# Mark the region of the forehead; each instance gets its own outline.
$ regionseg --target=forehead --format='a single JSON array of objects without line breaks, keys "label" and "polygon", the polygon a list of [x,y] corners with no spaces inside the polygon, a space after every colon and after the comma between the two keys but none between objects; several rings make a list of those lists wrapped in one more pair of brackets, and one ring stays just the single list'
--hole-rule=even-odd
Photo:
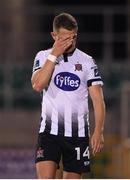
[{"label": "forehead", "polygon": [[60,28],[57,33],[60,35],[72,35],[77,33],[77,29],[69,30],[62,28]]}]

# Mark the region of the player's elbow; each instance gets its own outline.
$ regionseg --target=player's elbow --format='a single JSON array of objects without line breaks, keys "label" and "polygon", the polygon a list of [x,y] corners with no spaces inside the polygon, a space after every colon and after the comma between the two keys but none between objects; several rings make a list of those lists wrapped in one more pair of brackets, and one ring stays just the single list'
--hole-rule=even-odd
[{"label": "player's elbow", "polygon": [[43,87],[42,87],[37,83],[32,82],[32,88],[37,92],[41,92],[43,89]]},{"label": "player's elbow", "polygon": [[40,92],[47,87],[47,83],[44,79],[44,82],[42,79],[42,81],[37,78],[35,78],[34,75],[31,79],[32,87],[35,91]]}]

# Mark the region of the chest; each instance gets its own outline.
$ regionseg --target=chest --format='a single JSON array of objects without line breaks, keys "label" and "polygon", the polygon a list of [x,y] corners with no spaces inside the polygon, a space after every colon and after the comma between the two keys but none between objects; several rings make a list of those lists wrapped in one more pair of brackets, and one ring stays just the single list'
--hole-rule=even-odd
[{"label": "chest", "polygon": [[75,62],[77,61],[73,62],[75,61],[67,62],[62,61],[60,62],[55,67],[55,68],[52,78],[52,83],[56,85],[58,88],[69,91],[75,90],[77,89],[82,85],[86,87],[86,69],[84,64],[83,63]]},{"label": "chest", "polygon": [[57,65],[56,63],[55,69],[53,75],[53,77],[57,75],[56,74],[62,73],[65,72],[71,73],[78,76],[80,78],[84,78],[84,77],[86,74],[86,68],[84,64],[80,62],[76,61],[67,61],[69,62],[60,61]]}]

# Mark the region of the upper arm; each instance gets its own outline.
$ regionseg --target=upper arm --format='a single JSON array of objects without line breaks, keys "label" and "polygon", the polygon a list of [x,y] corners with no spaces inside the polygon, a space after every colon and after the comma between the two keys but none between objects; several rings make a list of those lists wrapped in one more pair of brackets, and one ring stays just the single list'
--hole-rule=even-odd
[{"label": "upper arm", "polygon": [[33,73],[39,69],[43,66],[46,60],[45,53],[44,51],[41,51],[37,53],[34,60],[33,67]]},{"label": "upper arm", "polygon": [[102,88],[103,82],[101,78],[100,74],[98,70],[98,67],[95,61],[96,60],[94,60],[91,58],[89,58],[87,62],[87,85],[90,96],[92,100],[96,100],[103,99],[103,93]]},{"label": "upper arm", "polygon": [[88,89],[90,86],[97,85],[103,85],[103,83],[99,72],[98,67],[94,60],[91,58],[89,58],[87,62],[87,75],[86,73],[87,77],[86,75],[87,79],[87,83]]},{"label": "upper arm", "polygon": [[41,69],[40,68],[38,69],[32,73],[31,82],[33,84]]},{"label": "upper arm", "polygon": [[41,69],[44,64],[46,59],[45,55],[45,51],[41,51],[37,53],[34,60],[32,74],[32,75],[31,79],[32,85],[35,79],[38,75]]}]

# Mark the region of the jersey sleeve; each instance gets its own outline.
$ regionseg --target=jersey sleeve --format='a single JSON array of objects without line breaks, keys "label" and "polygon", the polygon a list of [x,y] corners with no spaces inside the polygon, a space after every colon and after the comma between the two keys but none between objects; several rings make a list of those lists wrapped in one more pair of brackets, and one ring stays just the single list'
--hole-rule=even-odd
[{"label": "jersey sleeve", "polygon": [[87,86],[89,87],[93,85],[103,85],[103,81],[102,80],[99,72],[98,67],[94,59],[90,58],[89,63],[87,65]]},{"label": "jersey sleeve", "polygon": [[33,68],[33,72],[34,72],[39,69],[43,66],[46,60],[45,52],[43,51],[41,51],[37,53],[35,58],[34,61]]}]

